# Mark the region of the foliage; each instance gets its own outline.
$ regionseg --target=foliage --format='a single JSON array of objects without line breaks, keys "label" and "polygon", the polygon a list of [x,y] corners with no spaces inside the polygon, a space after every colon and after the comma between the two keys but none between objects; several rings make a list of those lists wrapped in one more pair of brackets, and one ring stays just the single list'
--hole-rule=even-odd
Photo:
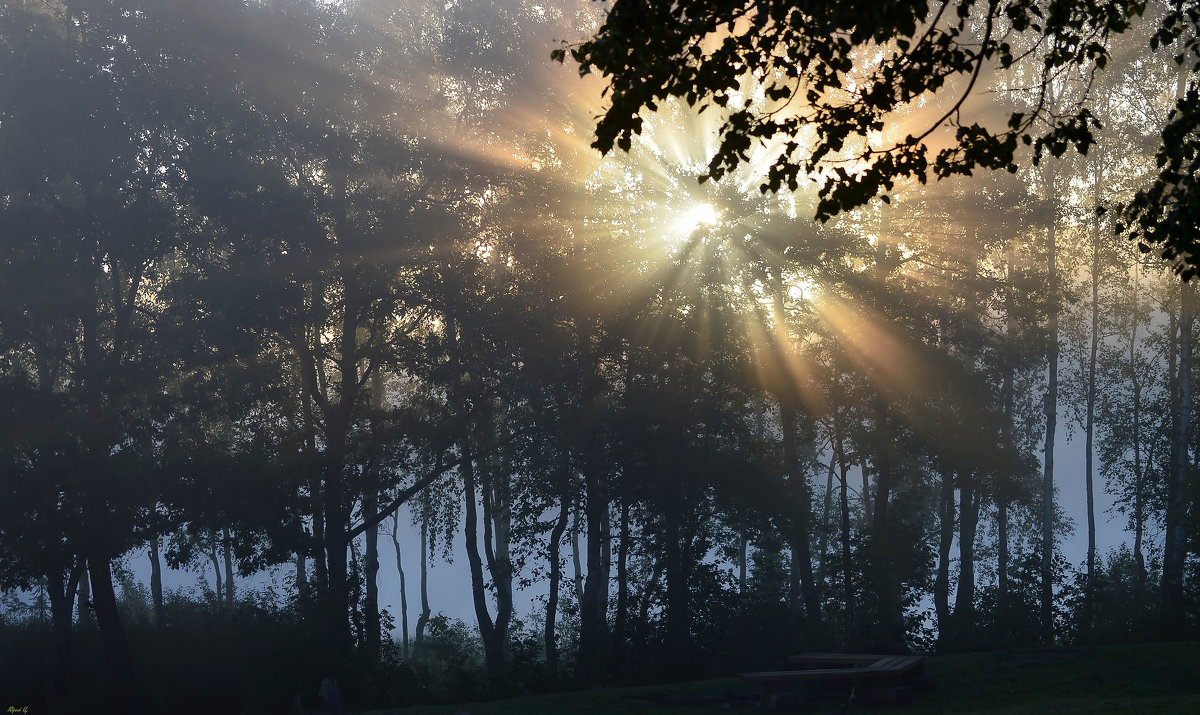
[{"label": "foliage", "polygon": [[452,699],[458,701],[479,699],[487,692],[482,652],[478,635],[462,621],[438,614],[430,618],[425,639],[415,649],[411,666],[420,699],[438,701]]},{"label": "foliage", "polygon": [[[1047,103],[1051,80],[1067,66],[1105,67],[1110,57],[1108,37],[1126,31],[1145,4],[1121,0],[1083,5],[1052,3],[1047,8],[1021,0],[980,6],[970,1],[933,5],[922,0],[857,7],[853,13],[834,3],[736,2],[695,1],[666,6],[635,0],[616,2],[596,36],[569,51],[584,73],[597,72],[609,80],[609,104],[597,123],[594,147],[606,153],[615,145],[628,151],[632,135],[642,132],[642,109],[654,110],[668,97],[682,97],[702,111],[713,106],[730,110],[721,127],[721,143],[701,179],[719,179],[765,145],[770,168],[762,190],[796,189],[803,180],[827,166],[829,180],[821,187],[816,216],[824,220],[892,190],[897,180],[913,178],[923,183],[930,169],[939,178],[983,168],[1015,170],[1019,143],[1033,144],[1035,161],[1045,152],[1059,157],[1070,144],[1086,154],[1098,124],[1083,102],[1062,113]],[[1023,59],[1020,47],[1037,45],[1040,74],[1030,112],[1012,112],[1002,130],[961,123],[959,112],[983,70],[1011,70]],[[933,97],[936,116],[894,143],[876,147],[868,138],[883,131],[889,118]],[[945,124],[954,127],[953,142],[930,159],[929,138]],[[765,103],[747,102],[747,80],[764,94]],[[843,155],[857,160],[861,166],[852,172],[837,163]],[[879,53],[870,64],[855,60],[867,50]],[[803,146],[800,138],[813,134],[812,146]]]}]

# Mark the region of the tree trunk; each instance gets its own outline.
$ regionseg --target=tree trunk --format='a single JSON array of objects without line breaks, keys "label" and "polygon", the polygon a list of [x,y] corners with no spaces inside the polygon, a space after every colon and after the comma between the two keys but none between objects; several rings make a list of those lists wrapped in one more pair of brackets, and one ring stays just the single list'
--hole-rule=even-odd
[{"label": "tree trunk", "polygon": [[1177,636],[1183,632],[1186,624],[1184,606],[1184,565],[1187,554],[1186,545],[1186,505],[1185,498],[1190,461],[1188,450],[1188,439],[1190,428],[1191,396],[1190,379],[1191,370],[1193,314],[1190,283],[1182,282],[1180,286],[1180,303],[1178,337],[1178,362],[1174,405],[1175,421],[1172,468],[1167,487],[1166,534],[1163,558],[1163,593],[1165,634]]},{"label": "tree trunk", "polygon": [[[1135,318],[1131,332],[1129,348],[1129,376],[1132,384],[1133,396],[1132,404],[1134,469],[1134,555],[1136,566],[1134,590],[1135,603],[1143,604],[1146,575],[1143,542],[1145,519],[1144,479],[1141,450],[1142,444],[1141,413],[1142,386],[1136,363],[1137,323]],[[1137,301],[1135,292],[1135,306]]]},{"label": "tree trunk", "polygon": [[552,681],[557,681],[559,668],[556,634],[556,621],[562,573],[561,555],[561,544],[570,516],[570,507],[571,499],[569,473],[568,454],[564,449],[564,457],[559,476],[560,483],[559,503],[560,513],[551,531],[548,547],[549,553],[548,557],[550,570],[544,629],[544,643],[547,667]]},{"label": "tree trunk", "polygon": [[[308,472],[310,509],[312,522],[311,543],[318,546],[309,553],[313,559],[314,584],[318,594],[326,594],[328,587],[327,565],[323,549],[324,539],[324,523],[323,494],[320,462],[317,450],[316,427],[310,386],[301,391],[301,408],[303,420],[304,436],[302,451],[306,468]],[[296,371],[302,374],[306,371],[304,366],[297,365]],[[315,296],[317,288],[313,285],[312,289]],[[309,382],[302,379],[302,383]]]},{"label": "tree trunk", "polygon": [[[375,662],[379,658],[382,640],[379,604],[378,574],[379,570],[378,543],[378,526],[367,529],[364,533],[364,578],[365,582],[363,610],[364,624],[364,634],[363,647],[369,662]],[[378,506],[377,483],[369,477],[363,493],[363,517],[368,520],[376,517]],[[368,468],[367,472],[374,473],[373,468]],[[396,556],[399,560],[399,550]]]},{"label": "tree trunk", "polygon": [[687,538],[681,527],[683,500],[677,495],[667,507],[664,519],[666,598],[666,650],[676,659],[666,668],[669,674],[676,677],[688,676],[688,665],[683,657],[691,652],[690,625],[690,613],[688,605],[689,590],[684,562],[684,546],[682,541]]},{"label": "tree trunk", "polygon": [[348,544],[344,537],[344,530],[339,527],[335,532],[332,528],[327,532],[325,549],[328,568],[328,590],[325,598],[323,611],[329,645],[335,652],[347,654],[351,652],[353,643],[350,627],[349,577]]},{"label": "tree trunk", "polygon": [[[482,474],[484,541],[486,564],[492,580],[493,593],[496,606],[496,614],[493,624],[493,637],[496,642],[493,647],[499,649],[501,668],[492,673],[498,687],[507,687],[507,672],[509,627],[514,609],[512,576],[513,570],[510,553],[511,513],[511,502],[506,479],[498,473],[495,457],[486,457],[481,460]],[[491,442],[495,427],[488,420],[487,439]]]},{"label": "tree trunk", "polygon": [[[465,544],[471,579],[471,589],[474,608],[484,648],[485,661],[491,685],[496,688],[503,687],[506,674],[506,657],[504,640],[500,635],[489,611],[483,569],[483,561],[479,548],[479,514],[475,464],[469,438],[465,436],[460,441],[460,449],[465,458],[460,467],[464,486],[465,521],[464,528]],[[486,521],[490,515],[485,512],[485,529],[491,530]]]},{"label": "tree trunk", "polygon": [[833,486],[835,474],[835,470],[832,458],[827,466],[826,481],[823,503],[822,522],[819,537],[818,551],[821,567],[823,573],[828,571],[827,567],[829,559],[828,551],[829,545],[829,539],[832,529],[831,523],[832,511]]},{"label": "tree trunk", "polygon": [[1054,644],[1054,584],[1053,567],[1055,542],[1054,531],[1055,498],[1054,475],[1054,450],[1057,425],[1058,370],[1059,354],[1059,323],[1058,308],[1059,292],[1056,259],[1056,196],[1054,184],[1055,180],[1052,161],[1047,161],[1048,204],[1051,208],[1051,217],[1047,232],[1049,314],[1048,323],[1048,373],[1047,392],[1044,399],[1046,426],[1044,447],[1043,500],[1041,531],[1041,582],[1040,586],[1041,638],[1044,644]]},{"label": "tree trunk", "polygon": [[328,440],[323,457],[324,467],[324,508],[325,552],[328,586],[321,611],[329,644],[335,654],[349,656],[353,650],[353,640],[350,621],[351,611],[348,553],[350,544],[347,534],[350,512],[346,491],[345,476],[347,427],[343,424],[346,416],[340,408],[337,415],[327,416],[325,433]]},{"label": "tree trunk", "polygon": [[873,512],[871,498],[871,491],[868,461],[864,458],[859,463],[861,479],[862,484],[860,494],[860,499],[863,509],[862,525],[870,525]]},{"label": "tree trunk", "polygon": [[748,547],[749,541],[744,531],[738,534],[738,552],[737,557],[738,579],[738,592],[742,595],[746,594],[748,555]]},{"label": "tree trunk", "polygon": [[600,584],[598,589],[600,600],[597,606],[604,629],[603,634],[602,654],[607,655],[611,637],[607,619],[611,578],[612,556],[611,510],[609,506],[609,490],[606,485],[604,490],[605,502],[601,515]]},{"label": "tree trunk", "polygon": [[959,577],[956,595],[954,615],[954,627],[956,635],[956,644],[960,650],[969,651],[974,650],[975,628],[975,571],[974,552],[980,504],[974,475],[961,475],[959,493],[960,497],[959,516]]},{"label": "tree trunk", "polygon": [[224,556],[225,578],[225,596],[226,602],[229,606],[233,606],[235,593],[234,590],[234,584],[232,550],[231,540],[228,527],[223,527],[222,536]]},{"label": "tree trunk", "polygon": [[[1002,414],[1001,429],[1001,448],[1015,454],[1016,450],[1012,434],[1014,406],[1014,392],[1015,368],[1013,354],[1016,329],[1012,303],[1012,250],[1011,245],[1006,251],[1004,299],[1006,334],[1002,366],[1003,373],[1001,387]],[[1008,468],[999,475],[998,483],[993,495],[996,504],[997,538],[997,602],[996,607],[998,628],[997,637],[1008,631],[1008,593],[1009,539],[1008,532],[1009,520],[1008,507],[1015,476]],[[1002,642],[1006,641],[1007,637],[1002,637]]]},{"label": "tree trunk", "polygon": [[595,684],[599,680],[604,663],[608,637],[607,620],[607,575],[610,565],[604,558],[604,543],[607,539],[606,527],[608,504],[607,490],[594,465],[585,464],[584,469],[587,538],[586,557],[587,571],[580,608],[580,637],[576,674],[577,683],[585,687]]},{"label": "tree trunk", "polygon": [[319,598],[323,598],[329,588],[328,563],[326,558],[325,547],[324,515],[323,510],[319,505],[323,500],[320,478],[316,477],[312,481],[311,491],[315,505],[312,516],[312,543],[318,545],[311,554],[313,561],[313,568],[314,584]]},{"label": "tree trunk", "polygon": [[110,560],[107,555],[100,553],[88,554],[88,568],[90,575],[90,583],[97,623],[106,658],[109,676],[114,692],[125,712],[140,711],[139,701],[134,690],[133,670],[126,639],[119,615],[112,579]]},{"label": "tree trunk", "polygon": [[852,574],[852,558],[848,478],[851,466],[846,450],[846,433],[842,409],[845,405],[842,387],[842,377],[835,359],[831,390],[833,401],[831,444],[838,467],[840,526],[841,570],[843,613],[843,627],[842,648],[850,650],[857,639],[854,634],[855,624],[855,597]]},{"label": "tree trunk", "polygon": [[360,557],[361,552],[354,540],[348,540],[348,555],[349,559],[347,581],[347,612],[350,623],[350,645],[356,644],[361,648],[366,641],[363,613],[363,609],[359,607],[363,595],[360,583],[363,573]]},{"label": "tree trunk", "polygon": [[311,365],[316,378],[308,383],[322,413],[324,446],[322,463],[323,469],[326,558],[328,569],[328,608],[323,611],[335,655],[350,656],[354,646],[350,618],[359,614],[356,602],[352,603],[347,559],[352,546],[349,531],[353,505],[358,495],[352,491],[347,468],[349,439],[364,383],[368,377],[359,373],[363,355],[359,343],[361,330],[367,330],[362,318],[366,302],[355,266],[357,253],[362,248],[355,244],[356,237],[349,211],[349,157],[336,157],[326,165],[331,196],[328,214],[333,223],[332,238],[336,244],[333,265],[336,271],[332,286],[335,292],[340,289],[340,299],[333,302],[330,313],[340,318],[335,338],[337,355],[333,363],[337,379],[337,389],[324,375],[324,361],[314,358]]},{"label": "tree trunk", "polygon": [[939,533],[938,562],[933,595],[937,626],[937,651],[942,652],[949,650],[951,646],[951,635],[954,631],[949,604],[950,558],[955,525],[954,487],[951,469],[943,466],[939,502]]},{"label": "tree trunk", "polygon": [[399,514],[397,512],[392,514],[392,527],[390,533],[395,552],[396,566],[400,584],[402,644],[402,657],[407,663],[410,659],[410,644],[408,610],[405,573],[402,560],[402,552],[398,537]]},{"label": "tree trunk", "polygon": [[997,502],[997,540],[998,544],[997,567],[997,603],[996,607],[998,628],[997,636],[1001,638],[1001,642],[1005,642],[1008,638],[1003,634],[1007,631],[1008,605],[1008,567],[1009,557],[1008,514],[1007,505],[1003,502]]},{"label": "tree trunk", "polygon": [[[1098,348],[1100,341],[1100,319],[1099,290],[1101,265],[1100,258],[1100,235],[1099,216],[1093,219],[1091,269],[1091,305],[1088,365],[1086,377],[1085,454],[1085,481],[1088,539],[1085,593],[1081,629],[1089,636],[1094,626],[1095,600],[1096,532],[1094,482],[1094,436]],[[1097,161],[1093,184],[1096,204],[1099,205],[1100,169],[1102,162]]]},{"label": "tree trunk", "polygon": [[630,604],[628,569],[628,558],[631,539],[630,528],[630,506],[628,497],[622,497],[620,510],[618,551],[616,568],[617,574],[617,598],[614,628],[614,646],[612,650],[612,663],[611,672],[616,676],[623,675],[625,668],[626,651],[629,641],[629,631],[628,620]]},{"label": "tree trunk", "polygon": [[573,579],[573,589],[577,604],[582,606],[584,598],[584,576],[579,538],[581,533],[580,522],[582,509],[576,503],[570,526],[570,535],[572,551]]},{"label": "tree trunk", "polygon": [[160,630],[165,627],[165,613],[163,601],[163,590],[158,538],[157,534],[151,537],[149,554],[151,565],[151,591],[153,606],[155,627]]},{"label": "tree trunk", "polygon": [[[49,589],[47,583],[48,577],[44,575],[38,579],[38,586],[34,600],[34,610],[37,614],[37,619],[40,624],[44,625],[49,619],[47,607],[47,593]],[[61,578],[59,575],[60,584],[61,588]]]},{"label": "tree trunk", "polygon": [[80,557],[79,567],[81,570],[81,577],[79,581],[78,592],[78,600],[77,613],[78,623],[81,627],[85,625],[94,625],[93,612],[93,604],[91,603],[90,588],[90,581],[87,568],[86,558]]},{"label": "tree trunk", "polygon": [[72,613],[76,590],[84,573],[81,559],[64,578],[64,573],[55,571],[47,575],[46,586],[50,602],[52,629],[53,653],[53,665],[51,677],[52,689],[52,703],[65,702],[70,688],[71,665]]},{"label": "tree trunk", "polygon": [[295,578],[298,598],[302,601],[308,600],[309,590],[308,578],[306,571],[306,560],[304,554],[298,551],[295,555],[296,574]]},{"label": "tree trunk", "polygon": [[873,563],[879,602],[880,622],[878,632],[879,645],[887,651],[902,652],[907,650],[906,637],[902,606],[895,568],[895,552],[897,545],[891,531],[888,515],[890,492],[894,477],[891,464],[890,419],[883,396],[877,393],[873,399],[875,419],[876,486],[872,524]]},{"label": "tree trunk", "polygon": [[[382,640],[379,604],[378,572],[380,568],[378,544],[379,530],[377,525],[364,531],[364,571],[365,583],[363,608],[365,636],[364,645],[369,662],[376,662],[380,655]],[[362,512],[364,520],[369,522],[378,516],[379,468],[378,459],[370,459],[364,471],[363,498]],[[384,401],[384,386],[382,372],[377,369],[370,374],[370,394],[371,406],[376,413],[382,412]],[[399,551],[397,547],[397,559],[399,564]]]},{"label": "tree trunk", "polygon": [[420,534],[420,572],[419,585],[421,605],[421,611],[418,617],[414,635],[414,646],[420,646],[423,642],[425,629],[431,615],[428,596],[428,580],[427,576],[428,562],[428,521],[427,510],[423,504]]},{"label": "tree trunk", "polygon": [[[779,404],[782,441],[784,478],[795,501],[789,540],[793,552],[792,575],[792,602],[796,601],[796,580],[804,603],[805,621],[811,634],[819,632],[821,624],[820,604],[812,569],[811,539],[811,496],[806,477],[800,463],[797,441],[797,405],[800,386],[789,383],[779,388],[776,395]],[[793,350],[785,305],[782,269],[776,265],[773,277],[772,306],[778,352],[782,364],[791,364]]]},{"label": "tree trunk", "polygon": [[839,488],[839,505],[841,516],[841,537],[842,577],[844,609],[843,636],[843,647],[849,649],[854,640],[855,618],[855,601],[851,568],[851,537],[848,487],[849,465],[845,455],[842,433],[838,430]]},{"label": "tree trunk", "polygon": [[780,413],[783,444],[785,476],[795,499],[795,510],[791,531],[791,545],[793,553],[793,579],[797,574],[804,606],[805,620],[811,633],[819,632],[821,625],[820,604],[812,568],[812,557],[810,544],[811,518],[811,496],[805,476],[799,462],[799,451],[796,442],[797,419],[794,404],[780,404]]},{"label": "tree trunk", "polygon": [[220,560],[218,554],[215,533],[210,533],[210,549],[208,555],[211,562],[214,568],[215,588],[215,596],[218,604],[223,603],[224,599],[224,593],[223,580]]}]

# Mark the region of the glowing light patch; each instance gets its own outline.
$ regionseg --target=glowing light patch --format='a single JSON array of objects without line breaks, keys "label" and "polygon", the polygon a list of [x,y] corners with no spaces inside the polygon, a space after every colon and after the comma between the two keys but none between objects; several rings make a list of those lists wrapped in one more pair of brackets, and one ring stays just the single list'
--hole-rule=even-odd
[{"label": "glowing light patch", "polygon": [[673,228],[683,233],[690,233],[701,228],[715,226],[720,223],[721,213],[708,203],[701,203],[693,205],[681,213],[673,223]]}]

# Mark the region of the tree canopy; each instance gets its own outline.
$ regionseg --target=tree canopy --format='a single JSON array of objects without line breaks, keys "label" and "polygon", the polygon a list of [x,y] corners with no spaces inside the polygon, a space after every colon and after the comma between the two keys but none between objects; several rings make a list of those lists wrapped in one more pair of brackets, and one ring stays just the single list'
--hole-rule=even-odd
[{"label": "tree canopy", "polygon": [[[995,0],[990,2],[914,0],[849,4],[817,0],[693,0],[673,3],[615,0],[602,27],[587,42],[552,53],[561,62],[569,52],[583,74],[598,73],[607,79],[608,104],[597,121],[593,147],[607,154],[614,146],[627,150],[643,126],[643,110],[655,111],[667,98],[682,98],[702,112],[714,106],[724,109],[719,145],[699,180],[717,180],[744,162],[766,167],[761,191],[794,190],[807,179],[819,184],[816,218],[823,221],[878,197],[889,203],[897,182],[971,174],[976,169],[1018,170],[1020,163],[1063,154],[1070,147],[1086,154],[1101,126],[1090,104],[1094,76],[1116,59],[1110,39],[1150,22],[1146,38],[1151,50],[1171,52],[1182,74],[1175,109],[1162,129],[1157,174],[1125,207],[1118,225],[1148,253],[1156,247],[1184,278],[1196,275],[1198,125],[1195,73],[1200,67],[1200,5],[1181,0],[1156,8],[1141,0]],[[978,98],[986,85],[1002,87],[1001,109]]]}]

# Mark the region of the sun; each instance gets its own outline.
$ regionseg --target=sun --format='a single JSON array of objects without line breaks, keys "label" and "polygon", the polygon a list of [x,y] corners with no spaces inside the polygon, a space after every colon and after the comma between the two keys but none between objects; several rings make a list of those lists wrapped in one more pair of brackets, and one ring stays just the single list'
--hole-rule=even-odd
[{"label": "sun", "polygon": [[718,226],[721,222],[722,212],[717,210],[711,203],[694,203],[678,214],[672,224],[674,231],[685,235],[689,235],[698,229]]}]

